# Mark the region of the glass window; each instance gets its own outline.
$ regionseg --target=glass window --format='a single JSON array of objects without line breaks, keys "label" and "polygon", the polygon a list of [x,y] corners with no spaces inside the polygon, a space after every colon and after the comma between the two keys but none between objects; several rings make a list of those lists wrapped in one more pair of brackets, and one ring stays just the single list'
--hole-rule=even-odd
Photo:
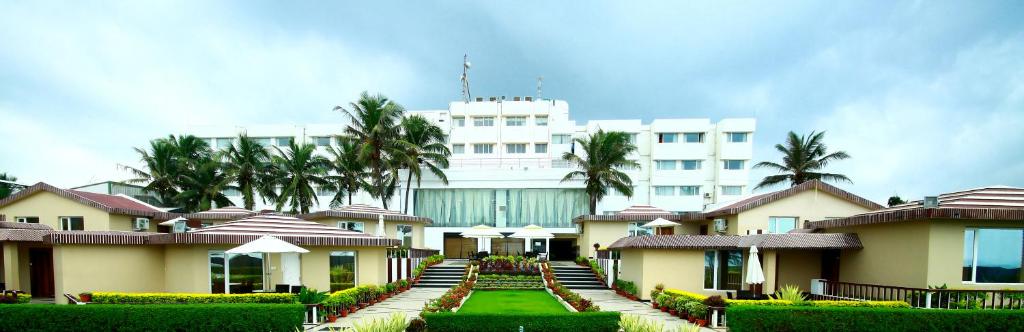
[{"label": "glass window", "polygon": [[329,258],[330,270],[330,292],[334,292],[355,287],[356,281],[356,251],[332,251]]},{"label": "glass window", "polygon": [[474,154],[492,154],[493,152],[494,144],[473,144],[474,152]]},{"label": "glass window", "polygon": [[632,144],[637,144],[638,138],[638,134],[636,133],[628,133],[628,141]]},{"label": "glass window", "polygon": [[705,251],[704,260],[704,289],[715,289],[715,277],[717,261],[717,251]]},{"label": "glass window", "polygon": [[768,225],[768,233],[774,233],[778,234],[785,233],[795,228],[797,221],[797,217],[770,217]]},{"label": "glass window", "polygon": [[738,132],[735,132],[731,133],[726,133],[727,141],[727,142],[734,143],[740,143],[747,142],[748,140],[748,133]]},{"label": "glass window", "polygon": [[656,165],[656,169],[659,170],[676,170],[676,161],[674,160],[657,160],[655,161]]},{"label": "glass window", "polygon": [[221,294],[225,293],[225,268],[224,251],[208,251],[210,279],[209,280],[210,292],[214,294]]},{"label": "glass window", "polygon": [[554,144],[570,144],[572,140],[571,135],[567,134],[553,134],[552,136],[551,143]]},{"label": "glass window", "polygon": [[453,122],[455,127],[465,127],[465,117],[461,116],[456,116],[458,117],[453,117]]},{"label": "glass window", "polygon": [[220,149],[226,149],[232,146],[233,142],[233,138],[217,138],[216,140],[217,148]]},{"label": "glass window", "polygon": [[547,149],[548,145],[545,143],[536,143],[535,145],[534,143],[535,149],[535,153],[547,153]]},{"label": "glass window", "polygon": [[226,196],[233,197],[237,197],[242,196],[242,195],[241,191],[235,188],[228,188],[223,190],[223,194]]},{"label": "glass window", "polygon": [[547,126],[548,122],[548,117],[546,116],[536,116],[535,118],[535,122],[537,126]]},{"label": "glass window", "polygon": [[658,196],[674,196],[675,194],[675,187],[671,186],[655,186],[655,195]]},{"label": "glass window", "polygon": [[264,147],[270,147],[272,144],[272,139],[268,137],[254,137],[253,140],[255,141],[260,145]]},{"label": "glass window", "polygon": [[411,225],[397,225],[397,230],[396,235],[397,239],[401,240],[401,248],[412,248],[413,228]]},{"label": "glass window", "polygon": [[212,148],[213,146],[214,148],[214,143],[215,143],[213,138],[200,138],[206,145]]},{"label": "glass window", "polygon": [[522,154],[526,152],[526,146],[527,144],[520,143],[516,143],[514,144],[506,144],[506,153],[513,154]]},{"label": "glass window", "polygon": [[723,163],[724,169],[729,170],[740,170],[744,169],[744,160],[723,160]]},{"label": "glass window", "polygon": [[230,293],[250,293],[254,290],[260,290],[264,289],[263,284],[264,279],[263,266],[263,253],[249,253],[247,254],[228,254],[227,270],[228,284],[230,288]]},{"label": "glass window", "polygon": [[84,230],[84,217],[60,217],[61,230],[69,231],[70,230]]},{"label": "glass window", "polygon": [[674,133],[660,133],[659,136],[659,143],[676,143],[678,140],[678,134]]},{"label": "glass window", "polygon": [[276,144],[274,145],[281,146],[289,146],[291,143],[293,139],[292,137],[278,137],[274,140],[276,140]]},{"label": "glass window", "polygon": [[[1021,270],[1024,266],[1024,229],[1009,229],[978,228],[965,230],[965,236],[964,281],[979,283],[1024,283],[1024,275]],[[974,245],[969,245],[972,241]]]},{"label": "glass window", "polygon": [[330,137],[313,137],[314,144],[319,147],[323,147],[330,146]]},{"label": "glass window", "polygon": [[465,145],[463,144],[453,144],[452,154],[464,154],[465,152]]},{"label": "glass window", "polygon": [[632,222],[628,224],[628,236],[633,236],[652,235],[652,229],[648,228],[640,227],[645,223],[639,222]]},{"label": "glass window", "polygon": [[21,223],[33,223],[38,224],[39,222],[39,217],[15,217],[16,222]]},{"label": "glass window", "polygon": [[741,289],[742,283],[742,265],[743,267],[742,251],[738,250],[724,250],[719,252],[718,275],[716,289],[729,290],[737,290]]},{"label": "glass window", "polygon": [[474,126],[477,127],[490,127],[494,125],[494,117],[475,117],[473,118]]},{"label": "glass window", "polygon": [[526,121],[527,117],[525,116],[508,116],[510,117],[506,117],[506,126],[525,126]]},{"label": "glass window", "polygon": [[723,195],[741,195],[742,193],[742,186],[721,186],[722,194]]},{"label": "glass window", "polygon": [[364,226],[365,226],[364,222],[346,221],[337,221],[337,227],[343,229],[359,232],[364,232]]},{"label": "glass window", "polygon": [[703,143],[704,141],[704,133],[684,133],[684,141],[687,143]]},{"label": "glass window", "polygon": [[682,169],[685,170],[700,170],[701,168],[702,161],[700,160],[683,160],[682,163]]},{"label": "glass window", "polygon": [[681,186],[680,189],[680,195],[683,196],[695,196],[700,194],[700,186]]}]

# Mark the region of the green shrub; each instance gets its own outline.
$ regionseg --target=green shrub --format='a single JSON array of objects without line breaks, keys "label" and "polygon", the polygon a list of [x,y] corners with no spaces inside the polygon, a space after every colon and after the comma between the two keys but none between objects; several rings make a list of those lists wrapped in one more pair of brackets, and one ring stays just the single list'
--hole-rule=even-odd
[{"label": "green shrub", "polygon": [[92,299],[93,303],[108,304],[205,304],[228,303],[274,303],[278,304],[285,303],[296,303],[296,298],[294,294],[278,293],[229,294],[170,293],[129,293],[107,292],[93,292]]},{"label": "green shrub", "polygon": [[31,299],[31,295],[27,293],[19,293],[15,295],[9,293],[0,294],[0,304],[25,304],[30,303]]},{"label": "green shrub", "polygon": [[664,332],[664,324],[660,321],[647,319],[638,315],[632,314],[625,315],[622,315],[619,324],[620,328],[625,332]]},{"label": "green shrub", "polygon": [[163,305],[58,305],[28,304],[16,306],[0,306],[0,327],[17,327],[17,331],[117,331],[121,332],[134,331],[213,331],[218,332],[241,331],[284,331],[291,332],[301,328],[305,309],[301,304],[207,304],[195,305],[185,304]]},{"label": "green shrub", "polygon": [[368,317],[352,323],[354,332],[401,332],[405,331],[407,326],[409,325],[406,320],[406,315],[403,313],[394,313],[387,317]]},{"label": "green shrub", "polygon": [[429,332],[477,332],[498,331],[503,332],[518,331],[520,326],[526,331],[575,332],[618,332],[620,314],[616,312],[598,312],[535,314],[487,313],[488,314],[462,313],[457,314],[451,313],[440,312],[436,313],[423,313]]},{"label": "green shrub", "polygon": [[786,285],[776,291],[774,298],[778,300],[783,300],[790,301],[795,304],[800,305],[808,299],[802,293],[799,287],[794,285]]},{"label": "green shrub", "polygon": [[761,331],[941,331],[1024,331],[1024,311],[1018,310],[944,310],[936,309],[839,307],[783,306],[734,306],[727,309],[727,314],[730,331],[740,332]]}]

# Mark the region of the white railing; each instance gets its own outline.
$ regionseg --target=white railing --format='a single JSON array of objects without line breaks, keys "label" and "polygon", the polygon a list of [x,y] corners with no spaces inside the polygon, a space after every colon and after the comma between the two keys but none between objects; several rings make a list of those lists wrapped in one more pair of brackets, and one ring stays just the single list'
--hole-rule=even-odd
[{"label": "white railing", "polygon": [[549,169],[553,168],[560,169],[570,168],[570,164],[564,160],[547,158],[488,158],[456,159],[454,158],[449,161],[449,168],[453,169],[458,168],[500,169],[521,169],[525,170],[532,169]]}]

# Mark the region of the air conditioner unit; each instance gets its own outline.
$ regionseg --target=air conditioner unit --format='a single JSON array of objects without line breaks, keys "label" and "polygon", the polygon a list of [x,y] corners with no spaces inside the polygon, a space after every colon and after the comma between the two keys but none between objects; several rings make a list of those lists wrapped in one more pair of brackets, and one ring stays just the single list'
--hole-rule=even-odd
[{"label": "air conditioner unit", "polygon": [[150,219],[148,218],[136,218],[135,217],[133,230],[136,231],[144,231],[149,229],[149,225]]},{"label": "air conditioner unit", "polygon": [[715,219],[714,222],[714,231],[719,234],[725,234],[727,230],[728,226],[728,223],[726,219]]},{"label": "air conditioner unit", "polygon": [[926,208],[937,208],[939,204],[937,196],[925,196],[923,202],[923,207]]},{"label": "air conditioner unit", "polygon": [[188,231],[187,222],[184,220],[180,220],[178,221],[174,222],[172,232],[175,233],[184,233]]}]

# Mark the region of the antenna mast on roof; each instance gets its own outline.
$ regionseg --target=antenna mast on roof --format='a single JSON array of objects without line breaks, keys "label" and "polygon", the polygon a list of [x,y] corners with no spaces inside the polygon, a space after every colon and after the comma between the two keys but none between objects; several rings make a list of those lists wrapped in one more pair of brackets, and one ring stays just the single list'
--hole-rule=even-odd
[{"label": "antenna mast on roof", "polygon": [[535,97],[539,100],[542,99],[542,92],[543,76],[538,76],[537,81],[537,96]]},{"label": "antenna mast on roof", "polygon": [[464,102],[468,103],[471,98],[468,75],[468,71],[471,66],[471,64],[468,59],[468,54],[465,54],[464,57],[463,68],[463,72],[461,76],[462,90],[462,95]]}]

